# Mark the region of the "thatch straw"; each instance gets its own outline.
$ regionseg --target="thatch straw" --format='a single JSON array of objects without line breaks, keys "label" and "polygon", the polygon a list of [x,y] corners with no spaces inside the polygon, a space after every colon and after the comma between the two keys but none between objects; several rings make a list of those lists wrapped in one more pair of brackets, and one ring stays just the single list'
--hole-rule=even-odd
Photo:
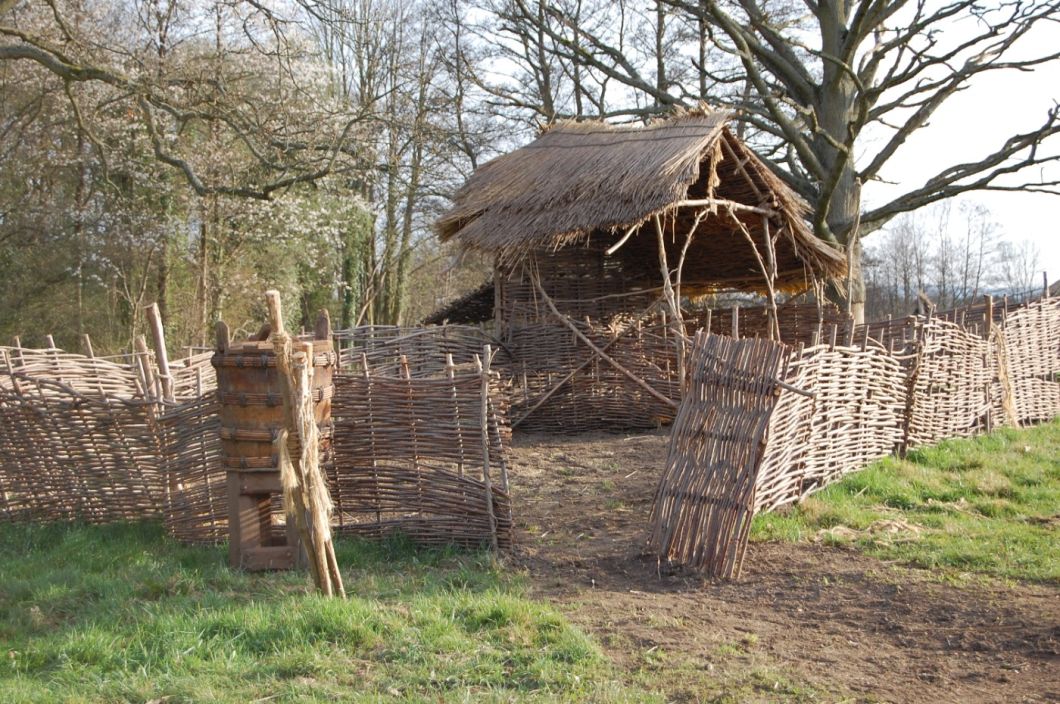
[{"label": "thatch straw", "polygon": [[[783,232],[785,244],[797,258],[792,270],[778,272],[780,280],[807,269],[818,278],[841,277],[845,271],[844,256],[814,237],[805,224],[806,204],[727,129],[728,113],[698,110],[643,127],[620,126],[582,122],[560,122],[529,145],[482,165],[456,195],[454,207],[436,223],[441,240],[455,239],[468,248],[494,253],[503,261],[511,263],[538,249],[555,249],[584,240],[595,233],[606,235],[641,225],[657,214],[681,215],[681,201],[715,196],[768,212],[774,232]],[[730,214],[719,210],[709,218],[725,231],[734,228]],[[751,254],[745,246],[732,253],[738,257]],[[759,223],[757,215],[747,222]]]}]

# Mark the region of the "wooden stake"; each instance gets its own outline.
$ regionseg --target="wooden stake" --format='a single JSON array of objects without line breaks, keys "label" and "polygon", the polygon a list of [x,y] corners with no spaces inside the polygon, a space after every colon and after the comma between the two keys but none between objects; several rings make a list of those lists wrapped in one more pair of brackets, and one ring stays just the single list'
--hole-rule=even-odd
[{"label": "wooden stake", "polygon": [[230,338],[230,333],[228,325],[223,321],[219,320],[216,324],[215,329],[216,348],[218,352],[226,352],[231,343]]},{"label": "wooden stake", "polygon": [[497,521],[494,507],[492,487],[490,473],[489,430],[489,372],[492,356],[492,351],[489,345],[484,345],[481,360],[476,354],[476,362],[481,378],[481,403],[480,408],[482,453],[483,457],[483,472],[482,477],[485,490],[486,507],[490,525],[491,548],[495,553],[499,551],[497,532]]},{"label": "wooden stake", "polygon": [[165,341],[163,324],[157,303],[153,303],[145,307],[152,334],[162,391],[162,395],[165,401],[175,402],[173,384]]},{"label": "wooden stake", "polygon": [[157,400],[159,395],[156,389],[156,381],[149,360],[150,353],[144,336],[141,335],[136,337],[134,344],[136,355],[137,365],[143,382],[145,399],[148,400]]},{"label": "wooden stake", "polygon": [[659,215],[654,215],[654,221],[658,243],[658,252],[660,268],[663,280],[663,296],[670,310],[672,327],[674,332],[674,343],[676,347],[679,388],[683,388],[685,376],[685,340],[686,336],[680,306],[672,285],[665,247],[665,240],[662,224]]}]

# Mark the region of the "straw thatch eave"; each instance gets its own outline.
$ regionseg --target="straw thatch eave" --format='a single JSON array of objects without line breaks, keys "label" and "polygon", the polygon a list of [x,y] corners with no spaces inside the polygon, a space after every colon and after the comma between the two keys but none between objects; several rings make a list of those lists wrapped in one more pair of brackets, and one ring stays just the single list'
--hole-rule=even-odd
[{"label": "straw thatch eave", "polygon": [[[731,189],[745,205],[768,208],[772,231],[781,233],[800,258],[799,271],[778,272],[781,278],[830,279],[845,275],[845,262],[841,253],[814,237],[804,222],[809,207],[727,129],[728,113],[698,110],[642,127],[616,126],[599,123],[565,122],[554,126],[528,145],[481,166],[455,196],[453,207],[435,226],[442,241],[456,240],[465,248],[494,254],[501,263],[514,263],[535,251],[559,249],[599,234],[628,231],[650,221],[655,215],[675,216],[695,184],[703,182],[704,169],[727,162]],[[749,249],[733,256],[751,256]]]}]

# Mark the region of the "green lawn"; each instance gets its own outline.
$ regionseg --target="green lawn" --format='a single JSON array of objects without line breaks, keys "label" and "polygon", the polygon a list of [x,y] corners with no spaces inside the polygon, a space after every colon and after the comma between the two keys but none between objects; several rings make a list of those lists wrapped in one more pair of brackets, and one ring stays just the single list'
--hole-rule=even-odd
[{"label": "green lawn", "polygon": [[[416,549],[404,543],[337,543],[350,600],[325,600],[309,593],[307,577],[299,573],[244,574],[227,569],[225,548],[187,548],[165,538],[157,523],[105,526],[0,526],[0,703],[29,702],[262,702],[665,701],[664,688],[691,701],[817,701],[824,695],[772,671],[712,672],[653,647],[628,671],[616,667],[593,641],[550,604],[529,598],[526,579],[496,565],[488,554]],[[754,539],[816,540],[847,543],[884,558],[937,569],[943,576],[968,572],[1020,579],[1060,581],[1060,422],[1034,429],[1003,432],[917,451],[905,460],[886,460],[819,493],[795,509],[755,519]]]},{"label": "green lawn", "polygon": [[755,517],[751,539],[803,541],[810,540],[852,545],[873,556],[938,570],[944,576],[978,573],[1002,578],[1060,582],[1060,420],[1049,424],[1022,430],[1003,430],[978,438],[946,441],[940,445],[911,451],[904,460],[888,458],[813,495],[797,507]]},{"label": "green lawn", "polygon": [[518,701],[654,700],[648,693],[616,684],[617,674],[595,644],[550,606],[525,598],[521,582],[496,569],[488,555],[419,550],[400,544],[339,543],[339,557],[352,598],[344,602],[309,595],[304,573],[240,574],[225,567],[225,550],[183,547],[163,537],[157,524],[97,527],[0,526],[0,702],[121,702],[382,701]]}]

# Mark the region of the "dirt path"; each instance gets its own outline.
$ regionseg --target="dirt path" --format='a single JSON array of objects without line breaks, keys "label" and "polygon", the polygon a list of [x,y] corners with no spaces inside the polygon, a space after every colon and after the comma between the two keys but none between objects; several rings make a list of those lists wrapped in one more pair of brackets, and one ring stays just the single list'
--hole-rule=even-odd
[{"label": "dirt path", "polygon": [[538,592],[566,606],[573,618],[595,634],[619,664],[642,677],[655,677],[677,701],[697,701],[722,693],[736,692],[736,699],[770,699],[917,702],[1060,702],[1060,588],[1028,584],[955,586],[933,579],[929,572],[887,564],[845,549],[774,543],[751,544],[740,583],[706,584],[686,576],[665,574],[643,548],[654,487],[666,453],[666,432],[626,436],[597,434],[569,437],[517,434],[511,474],[519,519],[519,549],[516,558],[528,571]]}]

